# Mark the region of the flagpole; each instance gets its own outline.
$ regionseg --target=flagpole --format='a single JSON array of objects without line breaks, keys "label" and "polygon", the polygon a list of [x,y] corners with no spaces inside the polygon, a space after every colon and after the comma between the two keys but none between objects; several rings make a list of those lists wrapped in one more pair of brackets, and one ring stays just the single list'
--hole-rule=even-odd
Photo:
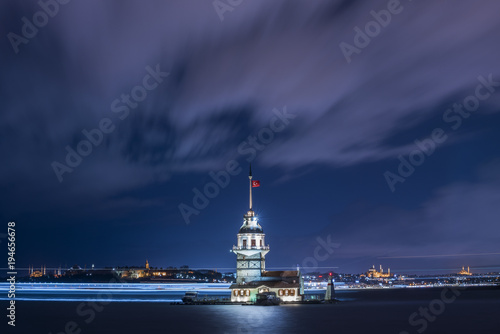
[{"label": "flagpole", "polygon": [[250,210],[252,210],[252,176],[251,165],[250,163],[249,174],[249,198],[250,206]]}]

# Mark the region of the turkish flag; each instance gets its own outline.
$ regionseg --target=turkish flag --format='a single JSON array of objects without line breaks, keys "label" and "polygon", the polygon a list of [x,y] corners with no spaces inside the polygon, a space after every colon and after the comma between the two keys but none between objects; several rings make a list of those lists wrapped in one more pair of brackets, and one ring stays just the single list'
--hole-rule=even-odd
[{"label": "turkish flag", "polygon": [[253,180],[252,183],[252,187],[259,187],[260,185],[260,181],[256,180]]}]

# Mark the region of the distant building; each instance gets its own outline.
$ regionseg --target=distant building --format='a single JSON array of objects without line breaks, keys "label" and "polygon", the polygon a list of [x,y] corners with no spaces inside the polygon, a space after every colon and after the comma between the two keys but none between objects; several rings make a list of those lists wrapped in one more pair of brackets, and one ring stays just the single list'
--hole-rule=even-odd
[{"label": "distant building", "polygon": [[236,282],[230,286],[231,292],[231,301],[236,302],[246,302],[255,301],[257,293],[269,292],[273,292],[284,301],[300,301],[303,297],[303,281],[299,270],[289,271],[265,271],[265,255],[269,252],[270,248],[265,242],[265,235],[256,215],[252,207],[252,174],[250,169],[249,177],[250,181],[250,205],[249,210],[244,216],[244,220],[237,236],[237,245],[233,246],[232,250],[237,256],[237,263]]},{"label": "distant building", "polygon": [[42,277],[46,275],[46,266],[44,265],[39,269],[41,270],[34,270],[33,266],[29,266],[29,276],[33,278],[33,277],[36,278]]},{"label": "distant building", "polygon": [[383,269],[381,264],[380,267],[380,271],[378,271],[375,269],[375,265],[373,265],[372,268],[370,268],[366,274],[367,277],[370,278],[386,278],[393,277],[393,275],[391,275],[390,268],[388,268],[388,272],[386,273],[383,272]]},{"label": "distant building", "polygon": [[127,280],[155,281],[164,282],[170,281],[197,282],[217,282],[226,281],[222,274],[214,270],[197,270],[191,269],[187,266],[183,266],[179,269],[174,267],[162,268],[151,267],[147,259],[145,265],[140,267],[136,266],[130,266],[113,268],[112,272],[122,279]]},{"label": "distant building", "polygon": [[473,274],[471,273],[470,272],[470,267],[468,267],[467,272],[464,268],[464,266],[463,266],[461,271],[457,273],[459,274],[457,275],[470,276]]},{"label": "distant building", "polygon": [[150,276],[151,272],[150,271],[148,260],[146,260],[145,265],[145,267],[131,267],[117,268],[115,271],[117,275],[121,278],[128,279],[136,279],[143,278],[149,276]]}]

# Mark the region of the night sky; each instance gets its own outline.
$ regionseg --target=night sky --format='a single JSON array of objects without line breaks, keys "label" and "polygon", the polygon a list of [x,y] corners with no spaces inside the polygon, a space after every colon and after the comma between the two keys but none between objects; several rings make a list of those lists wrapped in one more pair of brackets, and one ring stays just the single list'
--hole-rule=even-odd
[{"label": "night sky", "polygon": [[[236,255],[229,253],[248,206],[248,164],[262,185],[254,190],[254,206],[271,248],[266,260],[269,269],[299,266],[312,270],[360,273],[379,263],[395,272],[450,272],[469,265],[474,272],[498,271],[500,267],[500,3],[496,1],[400,1],[294,1],[286,0],[200,1],[71,1],[61,4],[48,0],[47,15],[36,1],[5,0],[0,3],[1,41],[0,50],[0,179],[0,233],[3,246],[8,221],[16,221],[18,266],[97,266],[142,265],[146,259],[156,267],[188,265],[229,271],[236,266]],[[212,198],[192,202],[198,190]],[[214,186],[214,172],[225,187]]]}]

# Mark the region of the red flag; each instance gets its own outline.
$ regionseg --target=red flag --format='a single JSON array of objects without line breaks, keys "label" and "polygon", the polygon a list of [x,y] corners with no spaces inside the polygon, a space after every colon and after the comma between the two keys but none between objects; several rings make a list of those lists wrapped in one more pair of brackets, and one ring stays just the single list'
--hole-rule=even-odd
[{"label": "red flag", "polygon": [[252,183],[252,187],[260,187],[260,181],[257,180],[253,180]]}]

